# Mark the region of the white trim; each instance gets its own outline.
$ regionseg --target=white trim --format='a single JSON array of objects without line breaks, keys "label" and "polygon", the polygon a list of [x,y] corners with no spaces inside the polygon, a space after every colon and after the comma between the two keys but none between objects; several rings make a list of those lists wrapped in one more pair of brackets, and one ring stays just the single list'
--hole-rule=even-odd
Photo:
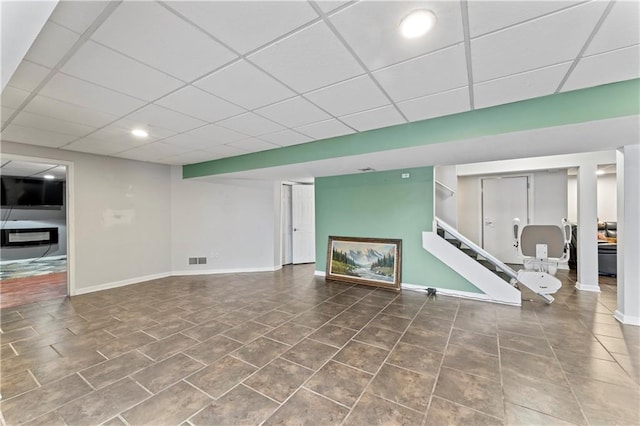
[{"label": "white trim", "polygon": [[640,326],[640,317],[636,317],[625,315],[618,310],[616,310],[613,315],[616,320],[623,324],[627,325]]},{"label": "white trim", "polygon": [[263,272],[273,272],[281,269],[283,267],[280,265],[273,266],[250,268],[219,269],[196,270],[172,271],[170,275],[173,276],[198,275],[227,274],[232,273],[240,273]]},{"label": "white trim", "polygon": [[172,275],[169,271],[164,273],[161,273],[144,276],[113,282],[101,284],[84,288],[79,289],[71,296],[75,296],[99,291],[106,290],[138,283],[168,277]]},{"label": "white trim", "polygon": [[597,292],[597,293],[601,292],[599,285],[590,285],[582,284],[576,281],[575,288],[582,291]]},{"label": "white trim", "polygon": [[321,271],[315,270],[314,275],[317,276],[324,277],[326,276],[326,272],[325,271]]}]

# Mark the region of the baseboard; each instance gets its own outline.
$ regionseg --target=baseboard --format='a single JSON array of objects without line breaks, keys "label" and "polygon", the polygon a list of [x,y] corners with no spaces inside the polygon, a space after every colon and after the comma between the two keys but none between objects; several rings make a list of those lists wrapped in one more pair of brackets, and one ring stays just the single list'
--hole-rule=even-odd
[{"label": "baseboard", "polygon": [[614,313],[614,318],[620,322],[621,323],[627,325],[640,326],[640,317],[636,317],[622,314],[620,311],[616,310]]},{"label": "baseboard", "polygon": [[77,288],[73,290],[71,296],[75,296],[100,291],[106,290],[138,283],[168,277],[173,274],[170,272],[166,272],[164,273],[154,274],[150,275],[137,277],[130,279],[119,281],[102,284],[84,288],[77,289]]},{"label": "baseboard", "polygon": [[590,285],[582,284],[578,282],[576,282],[575,288],[579,290],[585,291],[596,292],[601,292],[599,285]]},{"label": "baseboard", "polygon": [[[520,306],[520,304],[513,304],[491,299],[488,295],[481,293],[475,293],[458,290],[448,289],[436,287],[430,287],[422,285],[418,285],[407,283],[401,283],[401,288],[411,291],[425,291],[429,288],[435,288],[437,293],[442,295],[482,301],[509,305],[514,306]],[[316,270],[314,273],[315,276],[323,277],[327,276],[325,272]]]},{"label": "baseboard", "polygon": [[433,288],[436,290],[436,294],[467,299],[507,305],[512,306],[521,306],[521,303],[510,303],[493,299],[485,293],[476,293],[458,290],[435,287],[430,287],[406,283],[401,284],[402,289],[413,291],[425,291],[429,288]]},{"label": "baseboard", "polygon": [[251,268],[242,268],[220,269],[194,270],[172,271],[171,275],[174,276],[199,275],[227,274],[234,273],[240,273],[263,272],[273,272],[281,269],[281,265],[273,266]]}]

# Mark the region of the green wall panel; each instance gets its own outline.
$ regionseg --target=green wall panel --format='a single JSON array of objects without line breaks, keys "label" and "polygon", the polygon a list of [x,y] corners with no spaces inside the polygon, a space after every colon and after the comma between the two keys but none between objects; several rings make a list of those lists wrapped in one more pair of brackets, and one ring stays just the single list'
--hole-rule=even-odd
[{"label": "green wall panel", "polygon": [[[316,224],[316,270],[324,271],[326,267],[327,244],[329,235],[340,236],[392,238],[399,238],[403,239],[402,281],[406,283],[480,293],[478,289],[422,248],[422,232],[432,229],[433,211],[433,196],[434,184],[432,166],[412,169],[317,178],[315,182]],[[409,173],[411,178],[401,179],[401,173]]]},{"label": "green wall panel", "polygon": [[183,166],[183,178],[190,178],[264,168],[353,155],[473,138],[483,136],[577,123],[640,114],[640,78],[616,83],[563,93],[442,117],[348,135],[292,146],[189,165]]}]

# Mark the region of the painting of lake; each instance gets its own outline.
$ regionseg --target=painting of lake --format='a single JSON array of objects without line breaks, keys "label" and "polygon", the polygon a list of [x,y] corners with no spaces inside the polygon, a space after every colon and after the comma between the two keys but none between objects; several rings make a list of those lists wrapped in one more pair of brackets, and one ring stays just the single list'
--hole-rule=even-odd
[{"label": "painting of lake", "polygon": [[400,241],[364,238],[330,237],[327,263],[328,271],[328,277],[332,279],[366,283],[397,287],[399,286],[399,255]]}]

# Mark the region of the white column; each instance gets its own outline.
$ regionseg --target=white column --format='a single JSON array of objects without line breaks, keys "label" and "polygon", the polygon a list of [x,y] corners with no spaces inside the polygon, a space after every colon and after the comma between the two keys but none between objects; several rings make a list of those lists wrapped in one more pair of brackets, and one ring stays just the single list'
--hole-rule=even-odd
[{"label": "white column", "polygon": [[640,145],[629,145],[617,151],[617,227],[618,231],[617,242],[617,308],[613,316],[623,324],[640,325],[640,187]]},{"label": "white column", "polygon": [[600,292],[598,278],[597,222],[597,165],[591,161],[580,164],[577,177],[578,195],[578,245],[577,250],[578,256],[576,289],[588,291]]}]

